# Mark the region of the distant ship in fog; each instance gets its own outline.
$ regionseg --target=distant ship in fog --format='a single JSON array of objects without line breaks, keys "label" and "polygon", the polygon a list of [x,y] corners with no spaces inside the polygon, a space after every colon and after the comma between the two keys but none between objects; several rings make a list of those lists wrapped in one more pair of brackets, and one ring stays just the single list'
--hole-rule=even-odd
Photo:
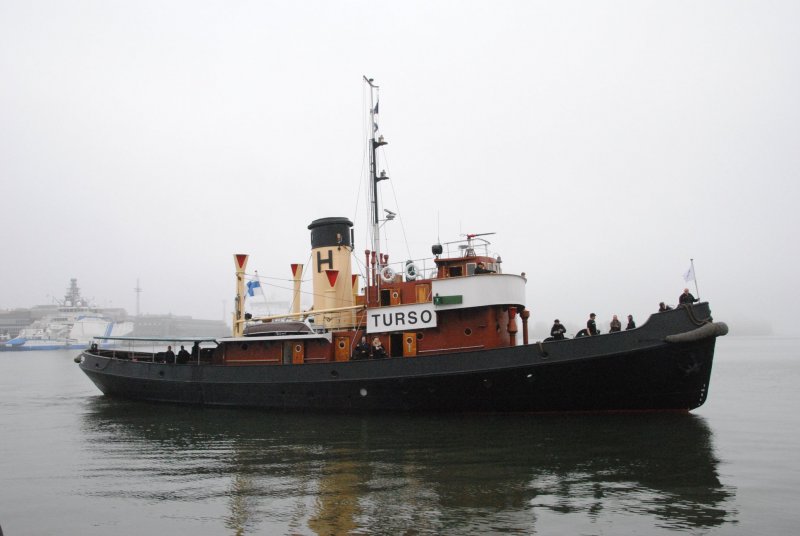
[{"label": "distant ship in fog", "polygon": [[[130,316],[123,307],[97,307],[82,297],[76,279],[72,278],[63,300],[51,305],[43,305],[0,312],[0,351],[86,349],[94,337],[135,336],[166,337],[182,337],[209,334],[213,336],[223,336],[231,330],[222,320],[207,320],[172,314],[149,314]],[[111,346],[110,342],[100,346]]]},{"label": "distant ship in fog", "polygon": [[81,349],[86,347],[94,336],[122,336],[132,334],[134,327],[133,322],[124,320],[124,309],[107,309],[95,307],[82,297],[75,278],[72,278],[63,300],[52,310],[45,309],[45,313],[30,324],[22,328],[15,337],[2,341],[0,351],[47,350]]}]

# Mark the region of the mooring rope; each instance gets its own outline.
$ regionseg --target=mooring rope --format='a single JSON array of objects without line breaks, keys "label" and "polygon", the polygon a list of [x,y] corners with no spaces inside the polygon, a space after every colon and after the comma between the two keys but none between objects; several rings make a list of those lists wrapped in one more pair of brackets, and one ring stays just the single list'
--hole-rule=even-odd
[{"label": "mooring rope", "polygon": [[697,326],[701,326],[714,321],[710,315],[704,319],[698,319],[694,313],[693,305],[687,303],[684,307],[691,322]]}]

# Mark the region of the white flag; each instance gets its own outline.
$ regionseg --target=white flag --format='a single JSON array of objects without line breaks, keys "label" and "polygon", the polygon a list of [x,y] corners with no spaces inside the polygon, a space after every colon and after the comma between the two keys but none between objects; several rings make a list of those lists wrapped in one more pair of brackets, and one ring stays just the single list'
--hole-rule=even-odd
[{"label": "white flag", "polygon": [[695,279],[694,270],[693,265],[690,265],[689,269],[683,274],[683,279],[684,277],[685,282],[694,281]]}]

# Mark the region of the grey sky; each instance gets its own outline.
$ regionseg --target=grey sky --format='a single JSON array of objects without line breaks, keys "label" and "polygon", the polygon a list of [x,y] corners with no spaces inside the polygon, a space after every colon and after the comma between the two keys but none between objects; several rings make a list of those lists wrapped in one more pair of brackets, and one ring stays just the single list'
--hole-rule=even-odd
[{"label": "grey sky", "polygon": [[289,263],[308,261],[308,222],[327,215],[356,218],[357,252],[365,248],[363,176],[365,94],[361,78],[366,73],[381,85],[381,130],[390,143],[385,153],[390,181],[382,184],[382,203],[402,217],[386,225],[391,259],[430,257],[430,244],[457,239],[461,232],[493,232],[493,251],[503,256],[505,272],[528,273],[528,305],[535,321],[549,323],[558,316],[573,332],[591,311],[605,330],[612,314],[632,314],[641,322],[663,300],[674,303],[685,284],[681,276],[694,257],[701,297],[710,300],[716,317],[732,324],[770,320],[783,332],[791,330],[798,285],[796,275],[800,156],[799,4],[795,2],[686,1],[668,2],[404,2],[0,1],[0,153],[2,250],[0,308],[35,305],[63,295],[71,276],[99,304],[135,309],[134,285],[140,278],[142,311],[219,318],[233,307],[233,253],[251,253],[249,269],[267,277],[290,278]]}]

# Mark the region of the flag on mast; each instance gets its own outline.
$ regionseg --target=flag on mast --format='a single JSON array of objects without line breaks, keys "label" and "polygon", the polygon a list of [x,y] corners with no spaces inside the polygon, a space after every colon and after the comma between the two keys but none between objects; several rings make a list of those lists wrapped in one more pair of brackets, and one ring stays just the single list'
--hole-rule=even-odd
[{"label": "flag on mast", "polygon": [[685,282],[695,281],[695,277],[693,263],[683,275]]},{"label": "flag on mast", "polygon": [[261,286],[259,281],[255,280],[252,280],[247,282],[247,294],[250,296],[254,296],[254,289],[256,288],[260,288]]}]

